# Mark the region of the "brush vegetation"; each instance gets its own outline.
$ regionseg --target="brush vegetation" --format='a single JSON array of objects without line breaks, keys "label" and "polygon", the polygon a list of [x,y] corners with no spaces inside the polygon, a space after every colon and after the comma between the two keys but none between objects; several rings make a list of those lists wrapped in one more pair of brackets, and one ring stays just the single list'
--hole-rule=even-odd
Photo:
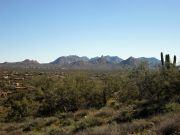
[{"label": "brush vegetation", "polygon": [[3,135],[70,135],[74,134],[79,135],[176,135],[180,134],[180,72],[176,66],[176,57],[174,57],[174,61],[171,63],[169,55],[166,55],[166,61],[161,53],[161,59],[162,65],[157,69],[149,69],[147,65],[142,63],[138,67],[131,69],[116,71],[102,72],[104,71],[55,71],[27,70],[0,70],[0,134]]}]

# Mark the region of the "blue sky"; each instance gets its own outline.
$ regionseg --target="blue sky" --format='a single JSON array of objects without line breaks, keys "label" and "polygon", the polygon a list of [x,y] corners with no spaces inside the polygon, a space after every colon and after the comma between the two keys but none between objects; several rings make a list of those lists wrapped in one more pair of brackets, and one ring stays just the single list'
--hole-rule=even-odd
[{"label": "blue sky", "polygon": [[162,50],[165,53],[175,54],[180,58],[180,0],[0,0],[0,62],[9,61],[21,61],[26,58],[38,60],[38,61],[43,63],[52,61],[60,56],[67,55],[71,55],[75,54],[81,56],[86,56],[91,57],[105,55],[116,55],[125,59],[131,56],[138,57],[142,56],[159,58],[159,54]]}]

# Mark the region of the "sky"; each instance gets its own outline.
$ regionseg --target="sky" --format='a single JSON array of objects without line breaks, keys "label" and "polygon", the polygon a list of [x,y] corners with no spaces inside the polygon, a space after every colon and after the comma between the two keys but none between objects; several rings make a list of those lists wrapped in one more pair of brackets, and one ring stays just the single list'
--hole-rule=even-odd
[{"label": "sky", "polygon": [[180,0],[0,0],[0,62],[9,61],[7,62],[21,61],[25,59],[32,59],[44,63],[50,62],[61,56],[74,55],[93,57],[97,56],[106,55],[118,56],[125,59],[131,56],[138,57],[144,56],[145,57],[154,57],[159,58],[160,52],[168,53],[180,57]]}]

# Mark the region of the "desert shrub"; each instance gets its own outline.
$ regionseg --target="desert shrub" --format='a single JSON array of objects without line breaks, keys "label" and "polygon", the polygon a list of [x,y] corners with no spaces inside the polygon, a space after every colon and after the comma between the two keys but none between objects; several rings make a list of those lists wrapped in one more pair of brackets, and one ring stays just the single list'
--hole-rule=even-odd
[{"label": "desert shrub", "polygon": [[60,123],[61,126],[70,126],[74,124],[75,122],[73,119],[69,118],[66,119],[60,121]]},{"label": "desert shrub", "polygon": [[122,103],[119,103],[116,99],[112,98],[111,98],[107,100],[106,106],[109,107],[116,109],[119,109],[120,108]]},{"label": "desert shrub", "polygon": [[0,130],[0,135],[23,135],[23,132],[22,131],[18,131],[6,132],[1,132]]},{"label": "desert shrub", "polygon": [[61,120],[63,119],[72,118],[72,120],[74,115],[73,112],[58,112],[54,115]]},{"label": "desert shrub", "polygon": [[104,125],[106,126],[100,126],[93,128],[89,128],[85,130],[81,131],[75,134],[78,135],[119,135],[119,131],[117,131],[117,128],[113,128],[112,130],[112,126],[108,125]]},{"label": "desert shrub", "polygon": [[54,129],[50,131],[49,131],[47,135],[70,135],[67,133],[63,132],[58,129]]},{"label": "desert shrub", "polygon": [[74,126],[75,126],[74,132],[75,132],[86,129],[87,128],[92,127],[99,126],[103,123],[101,119],[91,116],[88,116],[83,119],[77,122],[76,122]]},{"label": "desert shrub", "polygon": [[102,108],[93,115],[96,117],[105,118],[112,117],[115,112],[114,111],[112,108],[105,107],[103,108]]},{"label": "desert shrub", "polygon": [[128,107],[120,108],[119,112],[118,110],[117,113],[113,116],[114,118],[112,119],[118,123],[126,122],[131,121],[134,119],[135,115],[135,111],[133,106],[126,106]]},{"label": "desert shrub", "polygon": [[87,77],[82,76],[82,77],[77,76],[75,80],[76,80],[76,88],[79,94],[78,101],[78,108],[81,109],[99,108],[100,108],[104,105],[103,101],[102,88],[101,83],[99,83],[99,80],[95,80],[91,79],[86,76]]},{"label": "desert shrub", "polygon": [[132,101],[137,99],[139,95],[139,90],[137,84],[136,86],[136,81],[134,79],[136,78],[131,78],[126,75],[127,76],[123,76],[119,81],[120,85],[118,90],[115,95],[116,99],[121,103],[129,103],[127,102],[131,103]]},{"label": "desert shrub", "polygon": [[73,112],[77,110],[77,94],[78,94],[75,89],[67,89],[59,88],[55,90],[54,93],[47,93],[44,95],[44,99],[43,99],[38,111],[39,115],[42,116],[52,116],[56,114],[58,112],[69,112],[73,111]]},{"label": "desert shrub", "polygon": [[38,109],[37,116],[50,116],[54,115],[55,111],[56,111],[56,107],[55,100],[56,100],[54,96],[52,95],[48,95],[47,97],[46,95],[40,104],[39,108]]},{"label": "desert shrub", "polygon": [[6,121],[21,121],[25,119],[25,117],[32,116],[37,113],[36,112],[36,111],[38,107],[38,104],[32,100],[25,97],[22,97],[22,98],[15,100],[10,99],[8,102],[11,102],[6,105],[11,108],[10,109],[8,112],[6,119]]},{"label": "desert shrub", "polygon": [[8,108],[6,113],[6,117],[5,118],[6,122],[21,121],[25,119],[27,117],[31,117],[35,116],[39,107],[39,102],[35,101],[35,97],[33,89],[31,92],[28,88],[25,90],[18,90],[13,92],[4,100],[3,105],[6,108]]},{"label": "desert shrub", "polygon": [[164,103],[162,103],[158,101],[144,100],[140,100],[142,101],[136,101],[134,106],[135,112],[134,114],[135,118],[145,118],[149,116],[163,112],[164,108]]},{"label": "desert shrub", "polygon": [[2,106],[0,106],[0,122],[4,122],[7,116],[9,109],[9,108]]},{"label": "desert shrub", "polygon": [[59,135],[57,134],[62,132],[61,131],[59,127],[57,126],[50,126],[52,127],[48,127],[46,130],[46,133],[43,135]]},{"label": "desert shrub", "polygon": [[138,121],[134,121],[131,123],[127,122],[129,123],[118,124],[114,124],[101,126],[93,128],[90,128],[80,132],[81,133],[77,133],[77,135],[123,135],[138,134],[142,134],[143,132],[152,128],[153,124],[150,122],[142,120],[136,120]]},{"label": "desert shrub", "polygon": [[178,103],[173,102],[166,104],[165,109],[167,111],[176,111],[180,110],[180,104]]},{"label": "desert shrub", "polygon": [[82,118],[83,118],[88,115],[88,110],[80,110],[74,113],[74,118],[76,121]]},{"label": "desert shrub", "polygon": [[55,115],[59,120],[60,125],[63,126],[68,126],[72,124],[73,122],[74,124],[74,114],[71,112],[64,113],[63,111],[62,113],[60,112],[58,113],[55,114]]},{"label": "desert shrub", "polygon": [[137,133],[141,133],[145,131],[143,130],[148,130],[152,128],[154,125],[153,123],[146,120],[135,120],[131,123],[127,124],[127,128],[126,129],[129,134]]},{"label": "desert shrub", "polygon": [[3,126],[2,130],[5,131],[10,132],[20,130],[22,128],[23,128],[24,125],[21,123],[6,123],[5,126]]},{"label": "desert shrub", "polygon": [[52,124],[57,122],[58,120],[58,119],[54,117],[49,117],[51,118],[38,118],[34,120],[32,120],[32,121],[27,123],[23,129],[24,132],[27,132],[35,130],[40,130],[40,129],[51,125]]}]

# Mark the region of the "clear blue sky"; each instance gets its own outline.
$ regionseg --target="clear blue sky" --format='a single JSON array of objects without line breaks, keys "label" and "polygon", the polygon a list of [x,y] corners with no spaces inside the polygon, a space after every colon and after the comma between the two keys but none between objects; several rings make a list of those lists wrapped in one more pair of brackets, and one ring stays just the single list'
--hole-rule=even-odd
[{"label": "clear blue sky", "polygon": [[149,57],[151,56],[159,58],[159,53],[162,51],[166,53],[175,54],[180,58],[180,0],[0,0],[0,62],[9,61],[21,61],[26,58],[38,60],[40,62],[50,62],[60,56],[74,54],[81,56],[86,56],[91,57],[103,55],[116,55],[124,59],[130,56],[138,57],[143,56]]}]

